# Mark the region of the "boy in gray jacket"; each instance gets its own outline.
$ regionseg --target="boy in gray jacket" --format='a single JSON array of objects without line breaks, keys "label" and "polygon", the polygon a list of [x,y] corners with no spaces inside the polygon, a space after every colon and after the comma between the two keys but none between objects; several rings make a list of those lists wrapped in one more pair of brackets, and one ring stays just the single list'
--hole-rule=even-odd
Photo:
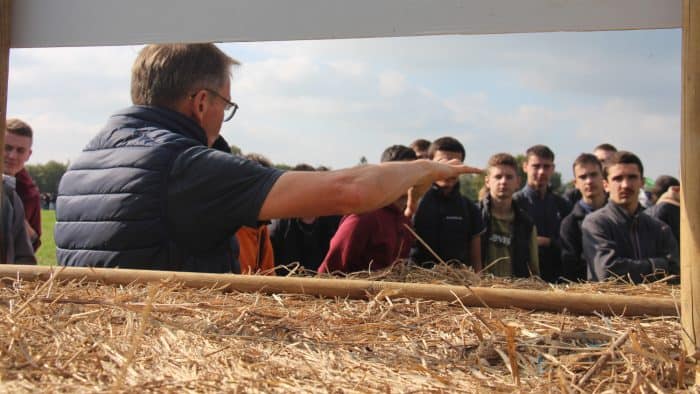
[{"label": "boy in gray jacket", "polygon": [[609,194],[609,201],[606,206],[586,216],[582,224],[583,250],[588,269],[588,280],[599,281],[617,277],[639,283],[645,280],[669,274],[679,274],[680,268],[678,250],[678,245],[668,225],[643,213],[638,197],[639,191],[643,185],[643,167],[639,158],[631,152],[619,151],[612,158],[610,162],[604,169],[605,177],[604,185]]}]

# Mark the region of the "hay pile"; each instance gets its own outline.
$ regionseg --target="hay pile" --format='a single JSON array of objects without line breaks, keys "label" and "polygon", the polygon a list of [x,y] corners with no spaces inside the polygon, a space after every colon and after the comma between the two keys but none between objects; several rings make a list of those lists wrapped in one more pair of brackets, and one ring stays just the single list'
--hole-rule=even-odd
[{"label": "hay pile", "polygon": [[[462,307],[458,302],[441,302],[369,295],[369,300],[321,299],[309,296],[224,293],[216,289],[192,290],[169,282],[156,285],[109,286],[80,282],[29,282],[4,277],[0,291],[0,390],[9,392],[36,391],[68,392],[83,391],[215,392],[228,391],[259,392],[429,392],[450,391],[473,392],[601,392],[605,390],[643,392],[671,392],[686,388],[694,368],[683,355],[679,318],[576,317],[564,314]],[[678,288],[662,284],[631,286],[612,283],[552,286],[533,280],[510,280],[478,277],[469,271],[441,265],[430,271],[399,265],[370,279],[541,289],[552,291],[607,292],[677,297]]]}]

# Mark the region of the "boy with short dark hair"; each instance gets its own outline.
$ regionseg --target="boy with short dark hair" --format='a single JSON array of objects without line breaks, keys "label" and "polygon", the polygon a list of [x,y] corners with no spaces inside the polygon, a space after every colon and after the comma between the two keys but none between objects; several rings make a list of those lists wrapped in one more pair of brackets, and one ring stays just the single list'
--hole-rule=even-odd
[{"label": "boy with short dark hair", "polygon": [[527,182],[524,188],[515,194],[514,198],[520,207],[524,209],[534,221],[537,231],[538,254],[542,279],[548,282],[557,282],[561,274],[561,253],[559,241],[560,224],[562,219],[569,214],[571,207],[565,199],[553,193],[550,186],[551,177],[555,171],[554,154],[546,145],[536,145],[529,148],[526,152],[526,160],[523,164],[523,169],[527,176]]},{"label": "boy with short dark hair", "polygon": [[588,215],[584,220],[582,226],[584,255],[587,262],[589,281],[600,281],[616,277],[629,278],[635,283],[640,283],[650,276],[680,273],[680,264],[677,243],[668,225],[643,213],[639,198],[639,191],[643,185],[643,167],[640,159],[631,152],[619,151],[613,155],[605,169],[605,187],[609,194],[609,202],[602,208]]},{"label": "boy with short dark hair", "polygon": [[523,209],[513,200],[513,196],[519,184],[516,159],[512,155],[505,153],[499,153],[489,158],[485,179],[485,189],[487,194],[479,203],[483,222],[486,227],[485,234],[481,237],[484,271],[500,276],[528,277],[532,275],[539,276],[539,263],[537,245],[537,234],[533,221]]},{"label": "boy with short dark hair", "polygon": [[410,148],[412,148],[416,154],[417,159],[428,159],[429,157],[428,152],[431,142],[425,139],[417,139],[411,143]]},{"label": "boy with short dark hair", "polygon": [[26,231],[30,238],[34,251],[41,245],[41,214],[40,193],[38,188],[29,174],[25,166],[32,153],[33,131],[30,125],[17,118],[7,119],[4,145],[4,174],[14,178],[16,192],[22,201],[24,209]]},{"label": "boy with short dark hair", "polygon": [[[410,226],[410,221],[404,214],[408,197],[406,193],[391,204],[377,210],[361,214],[351,214],[343,217],[337,231],[331,240],[328,253],[318,269],[318,273],[328,273],[341,272],[346,273],[369,270],[377,270],[389,267],[397,260],[407,258],[413,238],[406,226]],[[382,163],[394,161],[411,161],[416,159],[415,152],[410,148],[400,145],[395,145],[386,149],[381,156]]]},{"label": "boy with short dark hair", "polygon": [[[444,261],[455,261],[472,266],[475,271],[481,270],[481,238],[484,228],[479,212],[475,204],[466,197],[461,195],[459,189],[459,182],[457,178],[435,182],[430,190],[425,194],[420,202],[413,220],[417,235]],[[451,137],[443,137],[434,141],[430,146],[428,152],[430,160],[443,161],[456,160],[463,163],[465,157],[465,149],[459,141]],[[433,264],[436,260],[421,242],[417,242],[411,252],[411,259],[417,263],[429,266]]]},{"label": "boy with short dark hair", "polygon": [[581,225],[587,215],[605,205],[607,199],[603,183],[603,171],[602,164],[597,157],[589,153],[581,153],[573,163],[574,183],[576,188],[580,193],[581,199],[576,202],[571,213],[562,220],[560,231],[560,237],[562,253],[562,275],[570,281],[585,281],[587,277],[587,266],[583,255]]}]

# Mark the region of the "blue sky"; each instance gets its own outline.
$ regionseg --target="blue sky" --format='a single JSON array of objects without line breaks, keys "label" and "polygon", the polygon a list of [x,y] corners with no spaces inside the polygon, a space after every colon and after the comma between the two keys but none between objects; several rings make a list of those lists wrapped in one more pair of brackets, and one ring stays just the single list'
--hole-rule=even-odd
[{"label": "blue sky", "polygon": [[[265,153],[273,162],[322,164],[337,168],[352,166],[363,156],[375,163],[384,147],[399,143],[408,144],[416,138],[434,139],[448,134],[461,140],[467,149],[467,163],[482,167],[491,154],[504,151],[516,154],[537,143],[548,144],[557,154],[556,162],[565,179],[571,179],[570,164],[580,152],[588,151],[603,141],[637,153],[645,164],[647,176],[679,175],[681,31],[672,30],[425,37],[221,44],[222,49],[243,64],[234,70],[231,96],[240,106],[239,114],[222,128],[224,137],[247,152]],[[129,105],[129,71],[139,47],[16,49],[11,50],[8,116],[23,118],[34,126],[36,132],[33,163],[74,158],[112,112]]]}]

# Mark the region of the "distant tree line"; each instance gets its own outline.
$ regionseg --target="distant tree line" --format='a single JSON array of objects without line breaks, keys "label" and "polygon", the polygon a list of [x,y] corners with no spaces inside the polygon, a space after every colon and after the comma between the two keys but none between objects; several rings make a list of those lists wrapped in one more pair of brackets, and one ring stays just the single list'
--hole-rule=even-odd
[{"label": "distant tree line", "polygon": [[58,191],[58,185],[63,174],[67,171],[68,163],[60,163],[53,160],[43,164],[26,165],[26,169],[35,182],[41,193],[51,193],[56,194]]}]

